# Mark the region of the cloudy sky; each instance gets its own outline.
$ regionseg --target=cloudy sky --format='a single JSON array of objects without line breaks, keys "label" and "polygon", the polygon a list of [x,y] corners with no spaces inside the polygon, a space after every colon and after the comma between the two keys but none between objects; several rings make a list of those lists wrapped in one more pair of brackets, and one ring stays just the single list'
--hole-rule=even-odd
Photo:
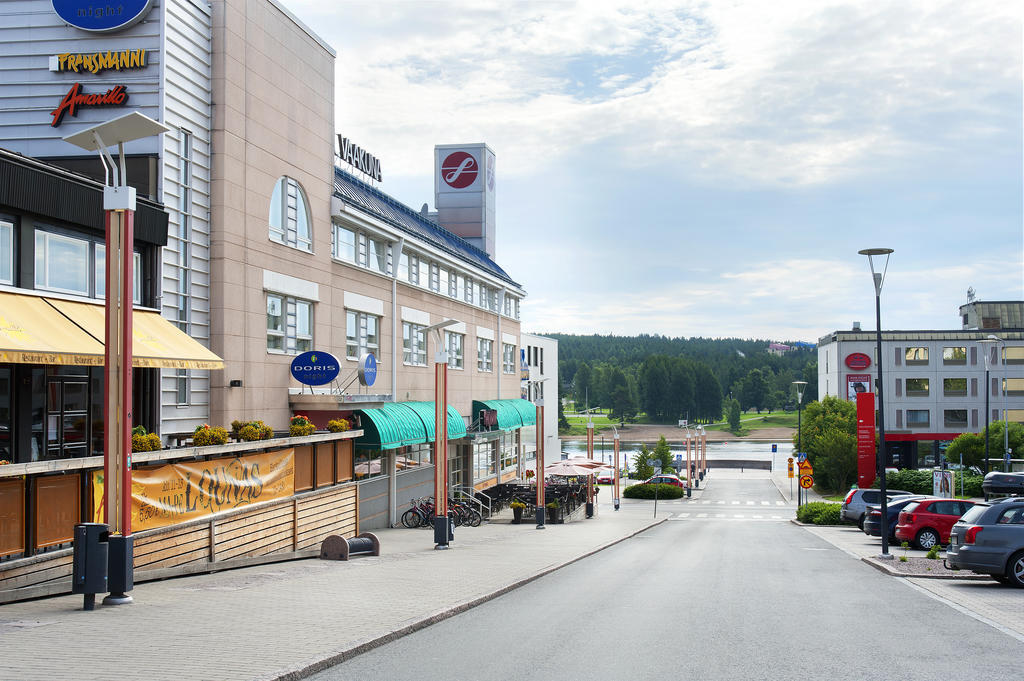
[{"label": "cloudy sky", "polygon": [[894,248],[881,298],[884,329],[957,329],[957,309],[972,286],[981,300],[1024,300],[1024,236],[1022,213],[1022,4],[1003,0],[836,2],[829,1],[557,2],[435,2],[283,0],[284,4],[336,50],[336,128],[382,160],[383,190],[414,207],[433,202],[433,145],[484,141],[497,153],[497,261],[530,293],[523,310],[523,330],[811,340],[856,321],[875,328],[873,287],[863,247]]}]

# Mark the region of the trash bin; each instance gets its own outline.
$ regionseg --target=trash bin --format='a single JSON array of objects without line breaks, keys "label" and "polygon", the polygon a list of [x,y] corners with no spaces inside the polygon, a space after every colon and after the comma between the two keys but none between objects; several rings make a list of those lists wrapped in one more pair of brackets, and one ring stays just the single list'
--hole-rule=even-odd
[{"label": "trash bin", "polygon": [[84,594],[83,610],[93,610],[95,603],[95,593],[107,593],[107,582],[109,539],[109,525],[102,523],[81,523],[74,526],[73,545],[73,559],[72,592]]},{"label": "trash bin", "polygon": [[686,490],[686,494],[687,498],[691,498],[692,494],[692,491],[689,485],[687,485]]}]

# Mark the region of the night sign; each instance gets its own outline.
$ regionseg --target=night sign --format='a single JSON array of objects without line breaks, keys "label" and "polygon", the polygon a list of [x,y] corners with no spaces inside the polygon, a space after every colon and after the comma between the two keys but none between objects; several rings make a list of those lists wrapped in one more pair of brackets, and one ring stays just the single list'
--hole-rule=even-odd
[{"label": "night sign", "polygon": [[53,8],[60,18],[73,27],[92,32],[112,32],[128,28],[144,18],[151,8],[152,0],[117,0],[116,4],[112,2],[96,2],[88,0],[52,0]]}]

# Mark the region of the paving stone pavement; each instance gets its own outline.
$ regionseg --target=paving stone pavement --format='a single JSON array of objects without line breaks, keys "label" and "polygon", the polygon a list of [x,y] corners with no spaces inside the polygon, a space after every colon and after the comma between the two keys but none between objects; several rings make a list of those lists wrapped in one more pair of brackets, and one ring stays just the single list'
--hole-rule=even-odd
[{"label": "paving stone pavement", "polygon": [[348,562],[308,559],[140,584],[133,590],[134,604],[96,607],[91,613],[82,610],[82,595],[68,595],[0,606],[0,680],[23,681],[62,679],[116,681],[122,679],[155,681],[296,679],[467,608],[649,528],[671,516],[678,508],[660,508],[656,519],[649,503],[624,500],[620,512],[613,511],[608,488],[600,494],[596,517],[537,530],[532,523],[517,525],[496,521],[477,528],[457,528],[451,550],[434,551],[431,530],[388,529],[375,531],[382,544],[381,557],[354,557]]}]

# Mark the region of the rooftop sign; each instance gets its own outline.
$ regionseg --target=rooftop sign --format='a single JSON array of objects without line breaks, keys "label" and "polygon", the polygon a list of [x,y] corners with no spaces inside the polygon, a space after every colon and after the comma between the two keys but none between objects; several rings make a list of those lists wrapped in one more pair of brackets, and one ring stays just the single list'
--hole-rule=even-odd
[{"label": "rooftop sign", "polygon": [[151,8],[152,0],[117,0],[116,4],[112,2],[97,2],[90,0],[51,0],[54,10],[60,18],[73,27],[92,32],[112,32],[125,29],[142,20]]},{"label": "rooftop sign", "polygon": [[347,138],[338,133],[339,153],[341,160],[347,163],[359,171],[367,175],[378,182],[382,180],[381,165],[379,159],[357,145],[354,144]]}]

